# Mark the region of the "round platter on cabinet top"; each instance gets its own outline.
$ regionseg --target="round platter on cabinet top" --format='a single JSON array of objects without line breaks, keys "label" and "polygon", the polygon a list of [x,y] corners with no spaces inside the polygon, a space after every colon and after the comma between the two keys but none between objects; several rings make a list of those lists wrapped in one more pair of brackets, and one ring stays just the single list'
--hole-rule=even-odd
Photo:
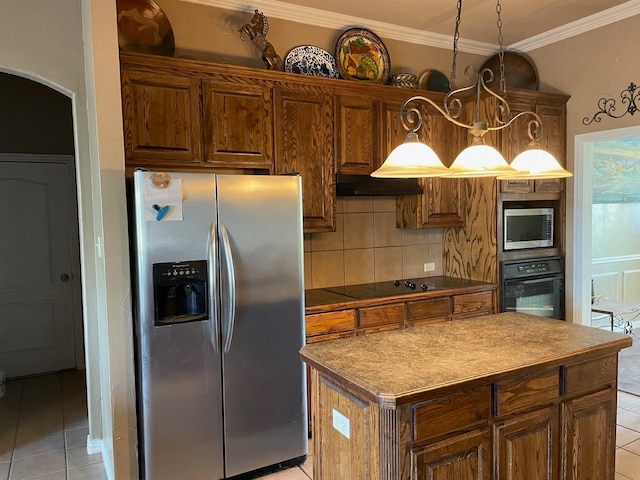
[{"label": "round platter on cabinet top", "polygon": [[358,28],[353,28],[344,32],[336,42],[335,56],[339,72],[343,78],[353,80],[383,84],[387,83],[390,73],[390,62],[389,55],[385,46],[379,37],[369,30]]},{"label": "round platter on cabinet top", "polygon": [[309,45],[294,47],[288,54],[285,59],[285,71],[289,73],[331,78],[339,78],[339,72],[334,57],[328,52],[318,47]]}]

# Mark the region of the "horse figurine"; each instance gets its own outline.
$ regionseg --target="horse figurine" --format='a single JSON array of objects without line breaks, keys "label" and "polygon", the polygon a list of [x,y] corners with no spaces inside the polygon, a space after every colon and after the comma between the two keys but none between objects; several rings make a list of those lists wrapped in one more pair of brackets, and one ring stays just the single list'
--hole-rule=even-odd
[{"label": "horse figurine", "polygon": [[269,29],[268,19],[264,14],[256,9],[250,23],[242,26],[239,30],[241,38],[244,42],[246,34],[251,41],[262,53],[262,58],[268,69],[273,70],[283,70],[284,66],[282,60],[277,54],[272,44],[266,40],[266,36]]}]

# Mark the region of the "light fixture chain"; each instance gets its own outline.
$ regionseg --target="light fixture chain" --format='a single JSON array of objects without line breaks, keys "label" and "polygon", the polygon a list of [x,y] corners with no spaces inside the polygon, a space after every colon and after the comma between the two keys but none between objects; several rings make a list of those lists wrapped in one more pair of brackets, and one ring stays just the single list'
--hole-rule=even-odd
[{"label": "light fixture chain", "polygon": [[506,90],[506,85],[505,72],[504,59],[503,36],[502,31],[501,8],[500,0],[497,0],[496,8],[497,18],[498,37],[499,47],[499,59],[500,81],[500,90],[502,97],[506,98],[507,93]]},{"label": "light fixture chain", "polygon": [[459,29],[461,17],[462,0],[457,0],[457,13],[455,25],[454,40],[453,47],[453,51],[452,70],[450,79],[449,84],[450,90],[455,90],[456,75],[456,71],[457,67],[456,62],[458,50],[459,35]]}]

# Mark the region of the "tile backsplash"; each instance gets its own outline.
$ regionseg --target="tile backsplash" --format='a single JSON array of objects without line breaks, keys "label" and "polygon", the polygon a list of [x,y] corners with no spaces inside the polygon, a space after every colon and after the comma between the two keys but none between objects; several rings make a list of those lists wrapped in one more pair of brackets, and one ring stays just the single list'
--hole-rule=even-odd
[{"label": "tile backsplash", "polygon": [[[336,231],[328,233],[305,234],[304,248],[305,268],[305,289],[386,281],[398,279],[442,275],[443,229],[401,229],[396,227],[396,197],[338,197],[336,209]],[[424,263],[435,263],[435,270],[428,272],[424,271]]]}]

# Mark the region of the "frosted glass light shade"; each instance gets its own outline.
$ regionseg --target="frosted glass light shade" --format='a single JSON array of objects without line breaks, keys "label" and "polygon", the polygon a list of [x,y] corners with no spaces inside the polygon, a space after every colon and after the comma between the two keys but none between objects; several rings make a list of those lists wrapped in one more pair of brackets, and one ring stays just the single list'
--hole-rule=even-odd
[{"label": "frosted glass light shade", "polygon": [[466,148],[458,155],[449,169],[449,176],[461,178],[484,177],[503,175],[506,176],[516,172],[506,161],[499,151],[492,147],[485,144],[475,144]]},{"label": "frosted glass light shade", "polygon": [[563,168],[558,162],[550,153],[543,149],[534,147],[526,150],[521,153],[512,161],[511,165],[518,173],[504,178],[520,178],[533,179],[556,178],[564,178],[571,177],[572,173]]},{"label": "frosted glass light shade", "polygon": [[381,167],[371,174],[372,177],[385,178],[410,178],[433,177],[444,176],[448,174],[448,169],[444,166],[435,152],[429,147],[419,141],[416,133],[408,133],[404,143],[395,148],[389,155]]}]

